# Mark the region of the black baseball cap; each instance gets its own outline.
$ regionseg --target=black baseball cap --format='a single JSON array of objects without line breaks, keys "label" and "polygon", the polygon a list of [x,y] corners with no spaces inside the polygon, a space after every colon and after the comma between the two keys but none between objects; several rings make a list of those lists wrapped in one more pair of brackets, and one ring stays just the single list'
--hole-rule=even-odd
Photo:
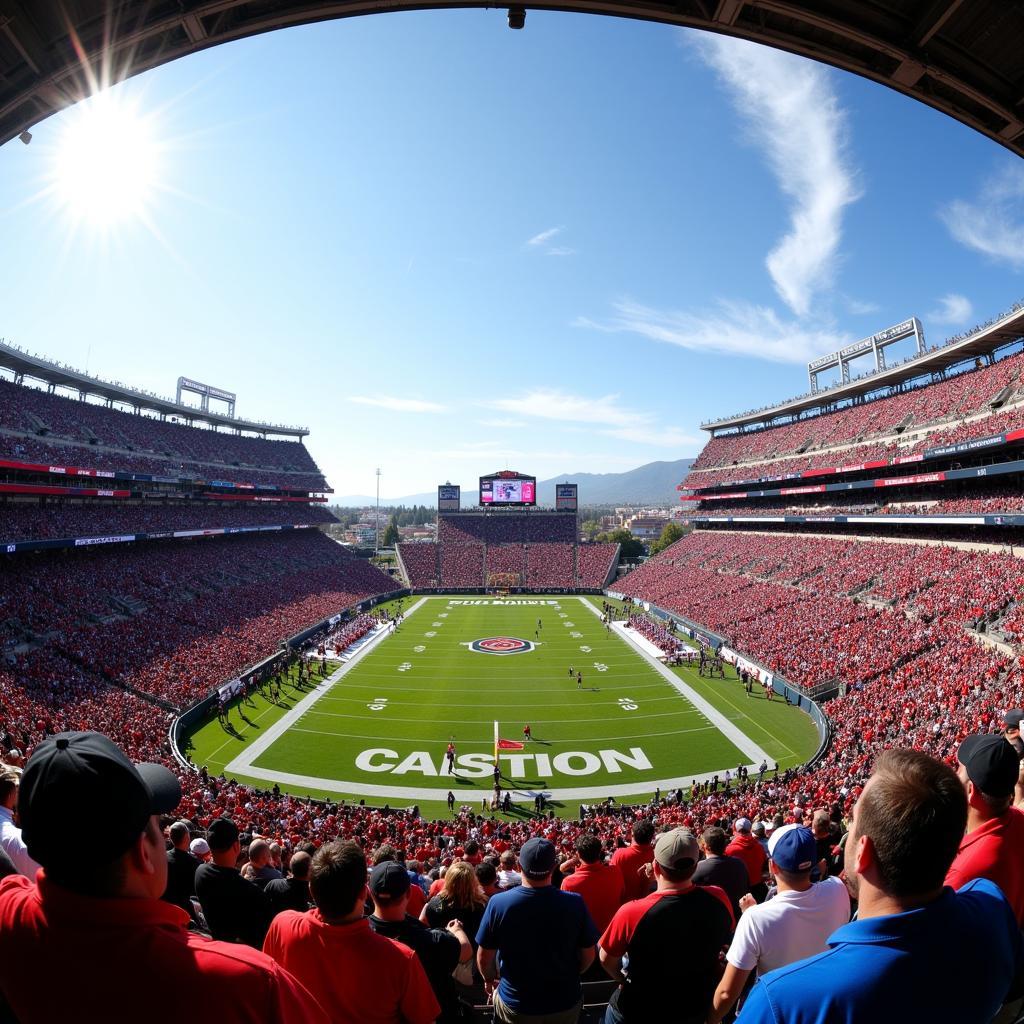
[{"label": "black baseball cap", "polygon": [[519,863],[525,873],[532,877],[541,877],[553,871],[557,861],[557,850],[549,840],[536,836],[526,842],[521,849],[519,856]]},{"label": "black baseball cap", "polygon": [[969,735],[962,742],[957,752],[958,761],[963,765],[971,782],[986,795],[997,798],[1010,797],[1014,792],[1019,770],[1019,760],[1016,752],[1003,736],[997,734]]},{"label": "black baseball cap", "polygon": [[207,830],[207,838],[211,851],[218,852],[228,850],[234,843],[240,839],[240,833],[238,827],[231,819],[224,817],[217,817],[210,825]]},{"label": "black baseball cap", "polygon": [[[18,805],[23,837],[31,856],[45,868],[86,863],[93,866],[110,863],[126,852],[145,830],[150,816],[174,811],[182,799],[179,781],[165,766],[151,763],[133,764],[113,741],[98,732],[66,732],[45,739],[34,751],[22,776]],[[102,842],[82,844],[78,839],[96,827],[97,821],[102,822]]]},{"label": "black baseball cap", "polygon": [[398,899],[410,890],[411,882],[407,869],[394,861],[387,861],[376,865],[370,873],[368,886],[372,896],[379,898]]},{"label": "black baseball cap", "polygon": [[1013,709],[1006,712],[1003,718],[1004,725],[1008,728],[1020,729],[1021,723],[1024,718],[1024,711],[1017,709]]}]

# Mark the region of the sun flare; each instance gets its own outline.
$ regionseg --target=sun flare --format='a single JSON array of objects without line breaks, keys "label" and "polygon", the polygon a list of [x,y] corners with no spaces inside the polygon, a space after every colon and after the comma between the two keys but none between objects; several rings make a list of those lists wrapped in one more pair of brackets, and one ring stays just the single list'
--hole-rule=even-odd
[{"label": "sun flare", "polygon": [[159,151],[152,118],[143,117],[136,106],[101,92],[83,102],[74,112],[58,145],[54,169],[54,192],[59,204],[75,219],[101,228],[144,217],[158,187]]}]

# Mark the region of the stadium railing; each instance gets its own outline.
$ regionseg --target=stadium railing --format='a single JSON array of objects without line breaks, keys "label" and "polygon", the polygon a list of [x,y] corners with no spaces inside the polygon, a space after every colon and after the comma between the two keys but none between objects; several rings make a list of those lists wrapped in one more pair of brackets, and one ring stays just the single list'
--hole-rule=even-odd
[{"label": "stadium railing", "polygon": [[[345,613],[356,614],[369,610],[382,602],[409,595],[410,591],[404,588],[392,592],[375,596],[323,619],[282,642],[280,650],[237,673],[239,679],[267,678],[278,670],[287,651],[300,649],[313,637],[337,623]],[[223,680],[211,686],[211,692],[182,711],[171,723],[168,730],[168,740],[173,758],[183,769],[194,772],[199,769],[181,751],[183,736],[197,724],[207,717],[218,700],[218,688],[230,680]]]}]

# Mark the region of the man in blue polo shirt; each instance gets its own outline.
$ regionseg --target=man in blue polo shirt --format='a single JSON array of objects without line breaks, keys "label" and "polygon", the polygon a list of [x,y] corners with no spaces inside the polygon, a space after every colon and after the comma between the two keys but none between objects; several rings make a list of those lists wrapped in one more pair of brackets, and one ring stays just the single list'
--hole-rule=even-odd
[{"label": "man in blue polo shirt", "polygon": [[495,1019],[506,1024],[529,1024],[543,1019],[544,1024],[576,1024],[582,1003],[580,976],[593,963],[598,933],[580,895],[557,890],[550,884],[557,857],[556,848],[547,840],[536,836],[523,845],[519,855],[523,884],[489,899],[478,933],[478,966],[489,993],[493,991]]},{"label": "man in blue polo shirt", "polygon": [[973,881],[956,892],[942,885],[966,827],[967,809],[963,788],[953,770],[919,751],[896,749],[881,754],[857,804],[845,849],[846,882],[859,902],[858,920],[837,929],[829,938],[827,951],[766,974],[753,989],[738,1019],[738,1024],[872,1024],[885,1021],[916,1021],[988,1024],[999,1010],[1021,961],[1021,938],[1012,911],[996,885],[984,880]]}]

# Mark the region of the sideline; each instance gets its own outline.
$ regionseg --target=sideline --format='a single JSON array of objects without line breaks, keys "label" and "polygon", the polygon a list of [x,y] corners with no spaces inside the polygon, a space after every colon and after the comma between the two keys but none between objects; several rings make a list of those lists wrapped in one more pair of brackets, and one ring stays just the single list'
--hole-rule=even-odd
[{"label": "sideline", "polygon": [[[653,657],[633,639],[633,631],[627,629],[624,623],[617,621],[612,624],[612,629],[647,661],[679,694],[685,698],[713,724],[735,746],[752,760],[746,767],[756,772],[763,760],[772,765],[775,761],[748,736],[696,691],[657,659]],[[584,599],[580,598],[599,619],[602,615],[595,605]]]},{"label": "sideline", "polygon": [[[330,792],[339,796],[374,797],[410,801],[444,801],[445,789],[372,784],[367,782],[325,778],[256,767],[251,763],[297,721],[369,650],[375,648],[385,634],[366,646],[292,710],[222,770],[225,775],[231,772],[266,781]],[[646,795],[660,789],[664,795],[670,789],[687,788],[693,783],[710,781],[715,776],[723,777],[727,768],[669,778],[647,780],[625,784],[547,789],[507,789],[515,802],[532,801],[540,792],[549,800],[591,800]],[[620,629],[618,634],[651,665],[684,697],[741,751],[753,759],[747,767],[756,773],[762,760],[774,763],[763,750],[703,698],[655,659],[641,650]],[[490,790],[482,785],[456,794],[458,804],[474,804],[483,797],[489,797]],[[584,597],[577,597],[579,601],[600,619],[600,610]],[[405,613],[407,618],[429,598],[423,597]]]},{"label": "sideline", "polygon": [[[298,721],[323,697],[370,651],[376,648],[385,638],[393,634],[386,628],[370,641],[364,644],[345,662],[303,699],[222,769],[223,774],[234,773],[247,775],[256,778],[271,778],[271,773],[254,767],[252,762],[263,753]],[[429,599],[424,596],[403,614],[406,620]]]}]

